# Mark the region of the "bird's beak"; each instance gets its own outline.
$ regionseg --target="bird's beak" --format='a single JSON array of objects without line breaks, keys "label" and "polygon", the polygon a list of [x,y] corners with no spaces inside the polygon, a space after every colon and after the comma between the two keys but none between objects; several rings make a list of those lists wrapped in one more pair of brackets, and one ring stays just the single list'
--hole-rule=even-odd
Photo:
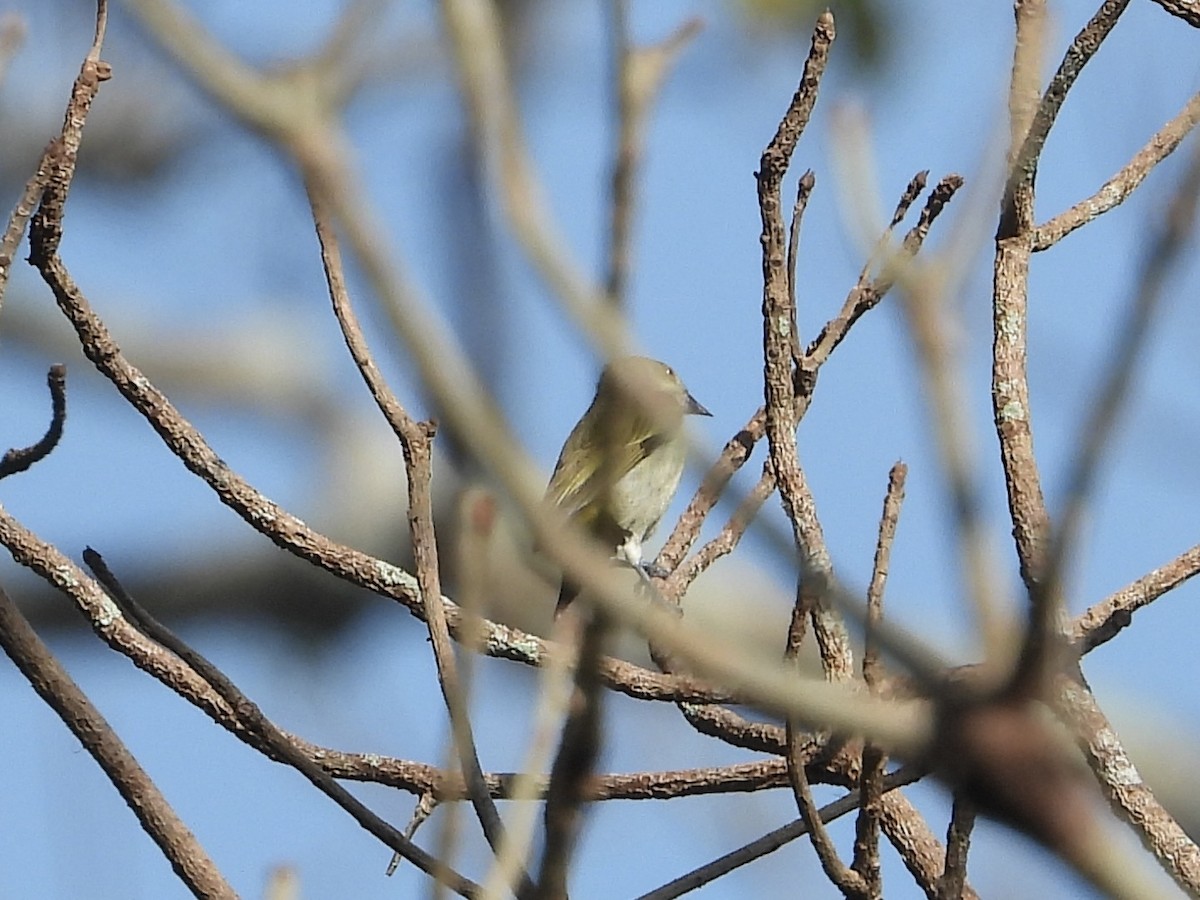
[{"label": "bird's beak", "polygon": [[712,413],[696,400],[689,392],[686,397],[686,405],[685,410],[686,414],[694,415],[707,416],[711,417]]}]

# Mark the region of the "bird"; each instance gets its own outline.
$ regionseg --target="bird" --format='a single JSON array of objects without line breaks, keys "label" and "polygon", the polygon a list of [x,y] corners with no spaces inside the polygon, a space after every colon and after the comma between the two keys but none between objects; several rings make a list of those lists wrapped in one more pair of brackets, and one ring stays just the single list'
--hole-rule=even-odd
[{"label": "bird", "polygon": [[[608,362],[599,377],[593,401],[564,442],[545,495],[572,521],[614,552],[614,557],[644,574],[642,544],[656,528],[677,490],[686,461],[687,440],[682,428],[685,415],[712,416],[691,394],[673,369],[661,361],[641,356],[623,356]],[[579,593],[580,586],[564,575],[555,612],[557,618]]]}]

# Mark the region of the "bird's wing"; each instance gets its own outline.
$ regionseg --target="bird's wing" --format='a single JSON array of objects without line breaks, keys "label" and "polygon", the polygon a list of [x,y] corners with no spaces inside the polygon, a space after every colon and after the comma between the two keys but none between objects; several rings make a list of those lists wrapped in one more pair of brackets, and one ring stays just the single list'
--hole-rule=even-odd
[{"label": "bird's wing", "polygon": [[[570,517],[587,526],[600,516],[601,510],[595,502],[603,488],[599,474],[602,457],[606,454],[617,453],[611,468],[611,479],[618,481],[649,456],[666,438],[654,430],[650,421],[642,416],[634,416],[626,433],[630,434],[631,440],[618,446],[596,447],[601,429],[581,428],[582,422],[573,430],[562,450],[547,490],[547,496]],[[569,458],[578,464],[568,468],[566,462]]]}]

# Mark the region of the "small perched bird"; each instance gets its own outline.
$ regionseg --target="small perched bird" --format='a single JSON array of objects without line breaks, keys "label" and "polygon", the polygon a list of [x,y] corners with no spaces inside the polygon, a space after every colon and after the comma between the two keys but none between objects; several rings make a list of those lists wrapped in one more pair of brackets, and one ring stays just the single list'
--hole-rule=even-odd
[{"label": "small perched bird", "polygon": [[[678,487],[686,460],[687,443],[682,426],[685,414],[709,416],[710,412],[693,398],[676,373],[664,363],[644,357],[623,357],[610,362],[601,373],[593,402],[570,433],[560,453],[547,490],[547,498],[564,510],[568,516],[632,567],[642,568],[642,543],[656,527]],[[556,609],[556,617],[579,594],[579,586],[564,576]]]}]

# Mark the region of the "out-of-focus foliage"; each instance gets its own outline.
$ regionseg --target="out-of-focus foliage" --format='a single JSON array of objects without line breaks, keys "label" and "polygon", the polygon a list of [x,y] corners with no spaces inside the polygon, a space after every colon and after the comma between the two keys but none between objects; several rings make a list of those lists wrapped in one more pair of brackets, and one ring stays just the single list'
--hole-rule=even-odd
[{"label": "out-of-focus foliage", "polygon": [[889,31],[892,13],[887,5],[871,0],[771,0],[734,0],[735,5],[756,30],[773,33],[784,33],[788,40],[797,39],[806,40],[813,21],[825,8],[831,9],[836,17],[840,47],[851,51],[860,70],[865,70],[876,75],[887,62],[891,48],[883,38]]}]

